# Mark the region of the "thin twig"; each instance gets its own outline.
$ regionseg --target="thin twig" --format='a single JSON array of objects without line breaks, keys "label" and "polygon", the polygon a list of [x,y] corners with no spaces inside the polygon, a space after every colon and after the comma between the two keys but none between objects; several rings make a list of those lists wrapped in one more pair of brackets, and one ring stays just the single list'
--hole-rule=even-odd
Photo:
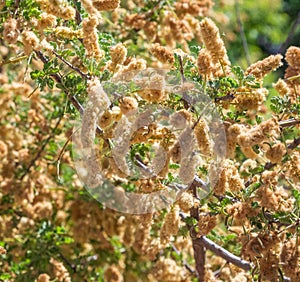
[{"label": "thin twig", "polygon": [[91,79],[91,76],[82,72],[80,69],[74,66],[69,62],[66,60],[60,55],[56,52],[56,51],[52,50],[52,53],[58,58],[65,64],[72,69],[81,75],[82,77],[83,78],[87,80]]},{"label": "thin twig", "polygon": [[63,117],[63,113],[59,118],[57,122],[56,123],[55,127],[53,128],[52,132],[46,139],[36,155],[31,161],[30,163],[24,172],[20,177],[20,178],[18,179],[23,180],[25,176],[29,173],[31,168],[35,165],[36,161],[39,159],[45,148],[52,138],[53,138],[55,130],[57,129]]},{"label": "thin twig", "polygon": [[76,11],[76,15],[75,17],[77,25],[80,25],[82,21],[82,17],[80,12],[77,7],[78,1],[74,0],[73,1]]},{"label": "thin twig", "polygon": [[221,257],[227,261],[246,271],[248,271],[252,269],[252,265],[248,262],[233,254],[220,246],[211,240],[204,236],[202,236],[202,237],[194,239],[195,244],[199,244],[203,246],[217,255]]},{"label": "thin twig", "polygon": [[287,48],[290,42],[294,36],[294,34],[298,25],[300,24],[300,11],[299,11],[296,19],[292,26],[288,35],[286,39],[282,44],[280,47],[279,52],[279,53],[283,54]]},{"label": "thin twig", "polygon": [[292,126],[299,124],[300,124],[300,120],[298,120],[293,118],[291,119],[280,121],[279,122],[279,126],[282,128]]},{"label": "thin twig", "polygon": [[[290,150],[293,150],[294,149],[300,145],[300,137],[299,137],[295,139],[294,140],[291,144],[290,144],[286,147]],[[262,171],[269,170],[275,166],[276,164],[269,162],[267,162],[264,167],[264,170]],[[245,183],[245,187],[247,187],[252,184],[252,179],[250,179]]]},{"label": "thin twig", "polygon": [[14,13],[14,17],[16,17],[19,9],[20,1],[22,0],[16,0],[15,2],[14,9],[15,9]]},{"label": "thin twig", "polygon": [[[192,274],[196,274],[195,270],[191,268],[191,266],[187,263],[185,259],[183,259],[182,262],[186,269]],[[174,252],[179,256],[180,256],[180,253],[178,249],[172,244],[171,243],[171,247]]]},{"label": "thin twig", "polygon": [[243,46],[244,51],[245,53],[246,59],[248,66],[251,64],[250,56],[247,41],[245,34],[243,24],[240,15],[239,4],[239,0],[235,0],[235,11],[238,25],[241,38]]},{"label": "thin twig", "polygon": [[180,69],[181,79],[182,85],[186,80],[186,79],[184,75],[184,70],[182,58],[179,54],[178,57],[179,57]]},{"label": "thin twig", "polygon": [[[84,109],[77,99],[74,96],[70,95],[65,89],[65,92],[69,100],[73,105],[80,113],[81,114],[83,114],[84,110]],[[38,51],[36,51],[36,53],[39,59],[45,64],[49,62],[49,60],[44,56],[42,52]],[[57,73],[52,74],[51,75],[55,80],[56,82],[61,83],[62,83],[62,79],[60,75]]]},{"label": "thin twig", "polygon": [[290,144],[286,147],[291,150],[295,149],[299,144],[300,146],[300,137],[299,137],[295,139],[294,140],[291,144]]},{"label": "thin twig", "polygon": [[[66,94],[68,99],[79,112],[82,116],[84,112],[84,109],[82,105],[80,103],[75,96],[71,95],[65,88],[64,91]],[[43,53],[39,51],[37,51],[35,52],[40,60],[45,64],[49,62],[49,60],[45,57]],[[57,73],[51,74],[51,76],[52,77],[53,77],[56,82],[62,84],[62,77]],[[97,126],[96,131],[96,133],[100,136],[104,135],[103,134],[103,131],[101,130],[99,126]],[[86,77],[85,77],[86,79],[88,78]]]},{"label": "thin twig", "polygon": [[[181,80],[181,84],[183,85],[185,83],[186,79],[184,75],[184,70],[182,58],[180,55],[178,55],[179,59],[180,68]],[[183,91],[182,95],[182,99],[181,99],[183,102],[185,110],[186,108],[187,110],[190,106],[190,103],[188,102],[187,95],[186,91]]]}]

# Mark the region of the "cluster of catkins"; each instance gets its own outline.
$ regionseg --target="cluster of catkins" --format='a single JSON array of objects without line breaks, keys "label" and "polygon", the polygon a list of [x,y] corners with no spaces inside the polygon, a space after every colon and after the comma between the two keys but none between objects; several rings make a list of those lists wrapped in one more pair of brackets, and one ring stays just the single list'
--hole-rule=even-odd
[{"label": "cluster of catkins", "polygon": [[[69,225],[69,231],[84,253],[92,249],[114,252],[111,238],[116,235],[122,244],[143,259],[154,262],[154,268],[145,276],[145,281],[190,281],[190,274],[174,260],[162,254],[171,242],[181,252],[192,254],[191,242],[178,235],[180,228],[184,225],[180,218],[180,212],[188,214],[192,209],[199,211],[195,227],[196,237],[206,236],[217,226],[219,216],[210,212],[208,205],[200,206],[200,201],[189,191],[180,194],[177,201],[169,209],[138,216],[120,214],[107,208],[100,208],[96,202],[89,202],[76,195],[70,201],[65,201],[66,190],[54,191],[56,169],[43,158],[38,158],[35,163],[40,169],[27,171],[21,179],[15,179],[14,171],[30,166],[32,159],[31,150],[36,152],[45,135],[50,135],[55,123],[46,119],[44,115],[46,101],[34,91],[30,83],[20,83],[26,74],[21,73],[14,83],[10,83],[7,75],[0,72],[1,91],[0,120],[4,120],[13,111],[13,119],[0,124],[0,177],[1,199],[8,195],[13,198],[13,202],[6,202],[0,207],[4,215],[0,217],[0,232],[8,242],[18,237],[22,243],[22,234],[42,220],[55,218],[55,225]],[[269,212],[292,212],[295,204],[288,190],[279,182],[287,178],[298,189],[300,181],[300,151],[290,151],[287,145],[293,141],[282,142],[280,120],[275,115],[256,125],[226,121],[225,125],[226,143],[226,158],[218,163],[206,164],[213,196],[222,200],[228,195],[234,199],[221,212],[233,221],[229,229],[236,233],[241,244],[243,257],[257,263],[263,280],[278,281],[278,268],[282,269],[293,281],[299,281],[299,245],[295,236],[268,230],[252,233],[251,218],[261,214],[261,207],[265,210],[266,221]],[[223,40],[214,21],[208,17],[213,2],[209,0],[195,1],[180,0],[174,3],[174,10],[168,7],[153,20],[153,12],[130,14],[119,8],[120,0],[80,0],[87,14],[79,28],[63,27],[63,21],[76,20],[77,10],[66,0],[36,0],[43,12],[39,18],[31,20],[32,28],[11,16],[3,23],[3,41],[12,47],[21,41],[24,54],[28,56],[36,51],[44,51],[49,55],[54,48],[49,43],[53,40],[66,39],[70,40],[79,39],[83,44],[87,58],[100,62],[105,56],[105,51],[100,48],[98,28],[103,22],[101,12],[113,10],[112,17],[115,24],[123,17],[125,27],[120,27],[125,38],[133,28],[151,43],[145,46],[163,66],[173,66],[176,54],[194,64],[193,71],[206,82],[225,76],[232,76],[231,65]],[[89,99],[83,121],[84,132],[81,136],[82,148],[91,149],[94,144],[96,124],[100,127],[103,140],[115,139],[114,149],[110,151],[109,146],[105,143],[99,162],[95,159],[84,164],[81,171],[90,186],[99,185],[97,170],[101,169],[107,177],[119,183],[128,184],[129,169],[125,156],[129,146],[141,143],[149,143],[154,147],[155,155],[152,161],[146,157],[144,163],[152,169],[151,178],[136,180],[135,185],[139,193],[149,193],[167,188],[162,182],[170,174],[175,174],[175,169],[170,169],[169,164],[180,167],[178,176],[183,184],[190,184],[194,179],[200,156],[206,160],[214,157],[214,147],[219,142],[212,140],[208,123],[204,118],[195,119],[190,109],[181,109],[170,115],[171,128],[163,127],[154,122],[151,113],[145,112],[137,117],[140,105],[155,103],[167,105],[170,97],[163,74],[157,73],[146,80],[134,81],[142,88],[127,96],[118,97],[116,104],[111,104],[97,77],[88,81],[87,92]],[[269,91],[263,87],[263,79],[270,72],[281,66],[283,57],[279,54],[270,56],[249,66],[244,75],[252,75],[259,86],[244,85],[236,88],[230,103],[236,110],[260,111]],[[145,59],[128,56],[127,44],[119,43],[110,48],[110,60],[106,61],[101,71],[108,70],[113,74],[113,79],[131,81],[136,73],[146,69],[147,63]],[[279,94],[295,102],[299,96],[300,48],[292,46],[286,51],[285,58],[288,64],[284,79],[279,79],[273,86]],[[138,278],[126,266],[126,254],[122,254],[122,258],[116,263],[104,266],[104,281],[134,281]],[[71,276],[63,262],[52,256],[48,263],[52,268],[53,275],[43,274],[37,275],[36,282],[59,281],[71,281]],[[230,266],[226,266],[220,270],[219,278],[228,281],[234,276],[233,281],[248,281],[249,275]],[[19,124],[24,117],[17,115],[20,106],[16,101],[27,103],[28,96],[32,96],[25,115],[30,128],[14,127],[11,123]],[[188,42],[195,38],[201,46],[197,59],[190,56]],[[218,281],[212,271],[213,266],[207,265],[205,271],[205,281]],[[272,163],[273,169],[253,176],[253,170],[268,163]],[[249,197],[243,196],[249,181],[258,187]],[[19,258],[25,255],[21,244],[9,252]],[[128,1],[128,7],[141,7],[145,5],[144,1]],[[118,200],[122,199],[125,189],[119,185],[115,191]],[[233,161],[239,148],[244,159]],[[11,213],[5,213],[7,209],[20,211],[15,218]],[[66,163],[71,163],[70,157],[67,152],[62,160]],[[288,226],[291,233],[295,233],[295,226]],[[181,44],[183,50],[175,49],[177,43]],[[185,83],[181,88],[194,88]],[[0,253],[5,254],[6,250],[0,246]],[[74,67],[78,58],[74,57]],[[222,264],[218,260],[216,268]],[[75,186],[79,185],[74,178]]]}]

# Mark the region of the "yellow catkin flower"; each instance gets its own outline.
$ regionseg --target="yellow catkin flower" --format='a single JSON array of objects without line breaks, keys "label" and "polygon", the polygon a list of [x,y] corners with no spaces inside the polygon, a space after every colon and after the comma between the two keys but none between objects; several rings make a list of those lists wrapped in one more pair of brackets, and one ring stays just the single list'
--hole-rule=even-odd
[{"label": "yellow catkin flower", "polygon": [[184,41],[183,31],[181,26],[181,22],[173,13],[169,11],[165,11],[164,14],[164,24],[170,28],[170,34],[175,41],[181,43],[185,42]]},{"label": "yellow catkin flower", "polygon": [[188,213],[192,207],[193,207],[194,203],[193,195],[187,192],[184,192],[177,201],[176,203],[182,211]]},{"label": "yellow catkin flower", "polygon": [[198,224],[197,236],[198,238],[204,235],[207,235],[217,224],[217,217],[212,215],[202,213],[199,217]]},{"label": "yellow catkin flower", "polygon": [[146,61],[143,59],[139,59],[133,58],[128,65],[124,66],[116,75],[116,78],[118,78],[122,80],[126,80],[128,81],[130,80],[137,75],[137,71],[146,69],[147,65]]},{"label": "yellow catkin flower", "polygon": [[124,24],[127,26],[134,28],[138,30],[143,29],[146,24],[147,23],[145,19],[145,15],[143,14],[128,14],[130,15],[126,15],[124,19]]},{"label": "yellow catkin flower", "polygon": [[[185,281],[189,281],[185,269],[180,266],[178,266],[176,262],[172,259],[160,256],[158,260],[155,264],[151,272],[152,272],[155,279],[154,281]],[[180,276],[180,280],[179,279]]]},{"label": "yellow catkin flower", "polygon": [[244,128],[244,126],[240,124],[233,124],[227,127],[226,128],[226,154],[227,158],[234,158],[235,151],[237,142],[237,138],[242,132]]},{"label": "yellow catkin flower", "polygon": [[300,48],[298,47],[292,46],[290,47],[289,47],[285,55],[285,58],[289,65],[286,70],[284,78],[286,79],[286,82],[290,89],[289,96],[292,102],[296,102],[294,101],[299,97],[300,85],[299,79],[293,79],[294,76],[298,76],[300,72]]},{"label": "yellow catkin flower", "polygon": [[277,137],[280,131],[279,127],[278,122],[275,118],[272,118],[268,120],[263,122],[258,126],[253,128],[248,131],[244,132],[238,136],[238,142],[241,147],[251,147],[257,144],[259,144],[266,140],[268,138]]},{"label": "yellow catkin flower", "polygon": [[250,89],[252,90],[245,88],[244,88],[237,89],[237,93],[236,91],[235,97],[232,101],[236,108],[243,110],[257,110],[260,105],[262,105],[269,93],[267,89],[266,88]]},{"label": "yellow catkin flower", "polygon": [[212,20],[208,18],[204,18],[200,23],[200,28],[202,39],[206,47],[212,58],[213,63],[219,63],[222,68],[222,70],[226,73],[224,74],[228,74],[230,73],[230,69],[229,67],[231,64],[227,55],[227,51],[224,43],[220,36],[219,30],[215,24]]},{"label": "yellow catkin flower", "polygon": [[98,41],[98,37],[97,30],[96,28],[99,23],[99,19],[94,15],[93,15],[83,20],[82,24],[83,36],[83,43],[88,57],[91,57],[97,59],[95,60],[100,60],[102,59],[104,55],[104,51],[100,49],[100,47]]},{"label": "yellow catkin flower", "polygon": [[211,77],[213,67],[212,66],[212,60],[210,55],[207,49],[203,48],[204,49],[201,49],[198,55],[197,62],[198,73],[207,79],[210,79]]},{"label": "yellow catkin flower", "polygon": [[154,43],[156,44],[153,44],[150,50],[153,55],[160,61],[164,63],[166,63],[173,64],[174,62],[175,61],[173,52],[172,52],[165,47],[162,46],[158,43]]},{"label": "yellow catkin flower", "polygon": [[266,75],[272,71],[276,70],[278,68],[283,65],[282,60],[283,56],[280,54],[276,54],[278,55],[271,55],[266,58],[251,65],[246,69],[245,74],[247,75],[251,74],[259,80],[262,80]]},{"label": "yellow catkin flower", "polygon": [[300,181],[300,153],[298,152],[293,152],[290,157],[290,159],[285,165],[287,171],[286,175],[292,179],[295,183],[299,183]]},{"label": "yellow catkin flower", "polygon": [[12,44],[16,42],[20,33],[17,27],[18,24],[16,19],[10,18],[3,23],[3,38],[7,43]]},{"label": "yellow catkin flower", "polygon": [[37,280],[37,282],[50,282],[50,276],[47,274],[40,274]]},{"label": "yellow catkin flower", "polygon": [[256,195],[257,197],[260,201],[260,205],[265,208],[267,209],[274,210],[278,210],[281,198],[279,194],[278,196],[273,190],[268,187],[268,185],[264,185],[256,191]]},{"label": "yellow catkin flower", "polygon": [[132,97],[122,97],[124,98],[120,99],[120,107],[122,114],[129,115],[133,114],[137,111],[138,105],[138,103],[136,99]]},{"label": "yellow catkin flower", "polygon": [[142,83],[142,89],[137,91],[140,96],[145,100],[151,102],[157,102],[161,101],[165,99],[167,95],[164,88],[165,88],[165,80],[163,76],[158,74],[154,74],[150,79],[150,81],[145,82],[147,83]]},{"label": "yellow catkin flower", "polygon": [[235,203],[226,207],[226,212],[236,220],[239,222],[244,220],[248,217],[252,217],[258,214],[259,213],[259,209],[257,207],[256,209],[252,207],[250,203],[246,202],[238,202],[236,203]]},{"label": "yellow catkin flower", "polygon": [[153,21],[150,21],[150,22],[146,24],[143,28],[143,30],[146,36],[149,41],[154,41],[157,35],[157,32],[158,26],[157,22]]},{"label": "yellow catkin flower", "polygon": [[288,65],[294,68],[300,68],[300,48],[298,47],[292,46],[288,48],[285,55],[285,60],[287,61]]},{"label": "yellow catkin flower", "polygon": [[35,34],[34,32],[30,31],[24,31],[22,34],[22,40],[24,47],[24,52],[27,56],[28,55],[35,50],[37,50],[39,46],[39,40]]},{"label": "yellow catkin flower", "polygon": [[81,0],[79,1],[83,4],[82,5],[86,11],[89,15],[95,15],[99,17],[100,17],[99,11],[94,7],[92,0]]},{"label": "yellow catkin flower", "polygon": [[42,13],[39,20],[38,19],[38,24],[37,28],[42,32],[47,28],[53,28],[56,24],[56,18],[55,16],[44,12],[45,13]]},{"label": "yellow catkin flower", "polygon": [[69,5],[67,1],[63,0],[37,0],[38,5],[39,3],[42,10],[59,18],[61,18],[67,20],[71,20],[75,18],[76,12],[74,8]]},{"label": "yellow catkin flower", "polygon": [[106,11],[113,10],[119,7],[120,3],[120,0],[92,0],[93,4],[94,7],[99,11]]},{"label": "yellow catkin flower", "polygon": [[112,47],[111,46],[110,53],[111,57],[111,61],[108,67],[111,71],[115,71],[118,65],[120,65],[124,64],[125,61],[127,56],[127,50],[125,46],[121,43],[120,43],[116,45]]},{"label": "yellow catkin flower", "polygon": [[81,29],[77,30],[74,30],[68,27],[61,26],[54,29],[54,33],[59,37],[72,40],[78,38],[82,38],[83,36],[83,31]]},{"label": "yellow catkin flower", "polygon": [[189,14],[195,17],[197,17],[202,16],[200,17],[206,16],[211,8],[214,4],[214,2],[210,0],[195,1],[185,0],[180,0],[175,3],[175,7],[176,13],[179,17],[183,17],[187,14]]},{"label": "yellow catkin flower", "polygon": [[210,170],[210,180],[212,184],[212,188],[213,188],[216,195],[222,195],[228,190],[234,191],[235,192],[239,191],[244,188],[243,182],[233,161],[226,159],[227,160],[223,161],[221,165],[217,166],[216,166],[212,164]]},{"label": "yellow catkin flower", "polygon": [[275,163],[279,163],[283,160],[282,159],[286,152],[286,148],[284,144],[282,143],[277,143],[271,147],[270,146],[266,152],[266,156],[269,160],[270,162]]},{"label": "yellow catkin flower", "polygon": [[209,128],[206,122],[204,121],[206,120],[200,119],[196,126],[195,125],[194,132],[195,136],[198,143],[198,148],[199,146],[200,153],[209,156],[211,153],[211,144],[209,134]]},{"label": "yellow catkin flower", "polygon": [[54,274],[58,281],[61,282],[71,282],[70,274],[69,273],[65,266],[64,267],[63,263],[56,260],[52,258],[51,257],[50,262],[54,268]]},{"label": "yellow catkin flower", "polygon": [[289,95],[290,90],[287,84],[284,80],[280,78],[277,82],[272,84],[273,87],[279,94],[281,96]]},{"label": "yellow catkin flower", "polygon": [[179,231],[180,221],[179,211],[179,207],[175,205],[171,210],[166,216],[164,222],[162,226],[160,235],[161,243],[164,244],[168,243],[169,240],[172,235],[177,235],[178,231]]},{"label": "yellow catkin flower", "polygon": [[278,183],[278,171],[264,171],[261,175],[261,181],[262,183],[267,185],[271,185],[275,187]]}]

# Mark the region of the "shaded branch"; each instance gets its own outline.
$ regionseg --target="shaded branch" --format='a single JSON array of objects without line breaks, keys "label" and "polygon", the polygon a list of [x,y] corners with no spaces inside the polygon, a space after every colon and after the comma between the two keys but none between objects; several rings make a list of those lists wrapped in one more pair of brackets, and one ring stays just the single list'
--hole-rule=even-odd
[{"label": "shaded branch", "polygon": [[56,123],[55,127],[53,129],[51,134],[44,140],[43,144],[40,148],[38,152],[34,158],[33,158],[24,172],[20,177],[20,178],[18,179],[23,180],[25,176],[29,173],[31,168],[35,165],[36,161],[40,158],[47,145],[54,136],[54,133],[55,131],[58,127],[63,117],[63,113],[59,118],[57,122]]},{"label": "shaded branch", "polygon": [[77,25],[80,25],[82,21],[82,17],[80,12],[77,6],[78,2],[77,0],[73,0],[74,5],[76,10],[76,15],[75,17]]},{"label": "shaded branch", "polygon": [[199,282],[204,282],[205,280],[205,259],[206,251],[203,245],[202,244],[198,244],[194,239],[192,242],[193,244],[194,256],[197,273],[198,279]]},{"label": "shaded branch", "polygon": [[299,11],[296,19],[292,26],[288,35],[286,39],[282,44],[279,50],[279,53],[284,53],[286,50],[289,44],[293,37],[297,27],[300,23],[300,13]]},{"label": "shaded branch", "polygon": [[[196,274],[196,271],[193,269],[191,267],[186,261],[187,260],[183,259],[182,262],[185,268],[192,274]],[[180,256],[180,253],[178,249],[172,244],[171,243],[171,247],[174,252],[179,256]]]},{"label": "shaded branch", "polygon": [[248,271],[252,269],[252,265],[248,262],[233,254],[220,246],[211,240],[204,236],[202,236],[202,237],[194,239],[193,242],[202,246],[211,251],[217,255],[221,257],[227,261],[246,271]]},{"label": "shaded branch", "polygon": [[293,118],[291,119],[280,121],[279,122],[279,126],[282,128],[292,126],[299,124],[300,124],[300,120],[298,120]]},{"label": "shaded branch", "polygon": [[245,34],[243,24],[240,15],[239,4],[239,0],[235,0],[235,12],[237,20],[237,22],[239,29],[240,34],[243,46],[243,48],[245,53],[246,59],[248,66],[251,64],[250,56],[247,41]]},{"label": "shaded branch", "polygon": [[291,144],[290,144],[286,147],[291,150],[295,149],[299,144],[300,146],[300,137],[299,137],[295,139],[294,140]]}]

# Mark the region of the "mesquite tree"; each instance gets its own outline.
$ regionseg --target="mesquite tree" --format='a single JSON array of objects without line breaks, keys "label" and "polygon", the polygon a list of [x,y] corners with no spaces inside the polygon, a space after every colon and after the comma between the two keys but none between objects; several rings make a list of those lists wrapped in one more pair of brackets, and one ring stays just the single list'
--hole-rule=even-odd
[{"label": "mesquite tree", "polygon": [[[0,2],[1,17],[0,106],[0,188],[0,249],[0,281],[300,281],[298,240],[300,219],[300,47],[290,45],[284,54],[274,54],[253,63],[244,69],[231,60],[225,47],[226,37],[219,30],[224,14],[214,12],[214,1],[164,0],[160,1],[78,0],[9,0]],[[248,62],[251,58],[241,18],[236,8],[241,39]],[[270,74],[285,64],[282,77],[270,83]]]}]

